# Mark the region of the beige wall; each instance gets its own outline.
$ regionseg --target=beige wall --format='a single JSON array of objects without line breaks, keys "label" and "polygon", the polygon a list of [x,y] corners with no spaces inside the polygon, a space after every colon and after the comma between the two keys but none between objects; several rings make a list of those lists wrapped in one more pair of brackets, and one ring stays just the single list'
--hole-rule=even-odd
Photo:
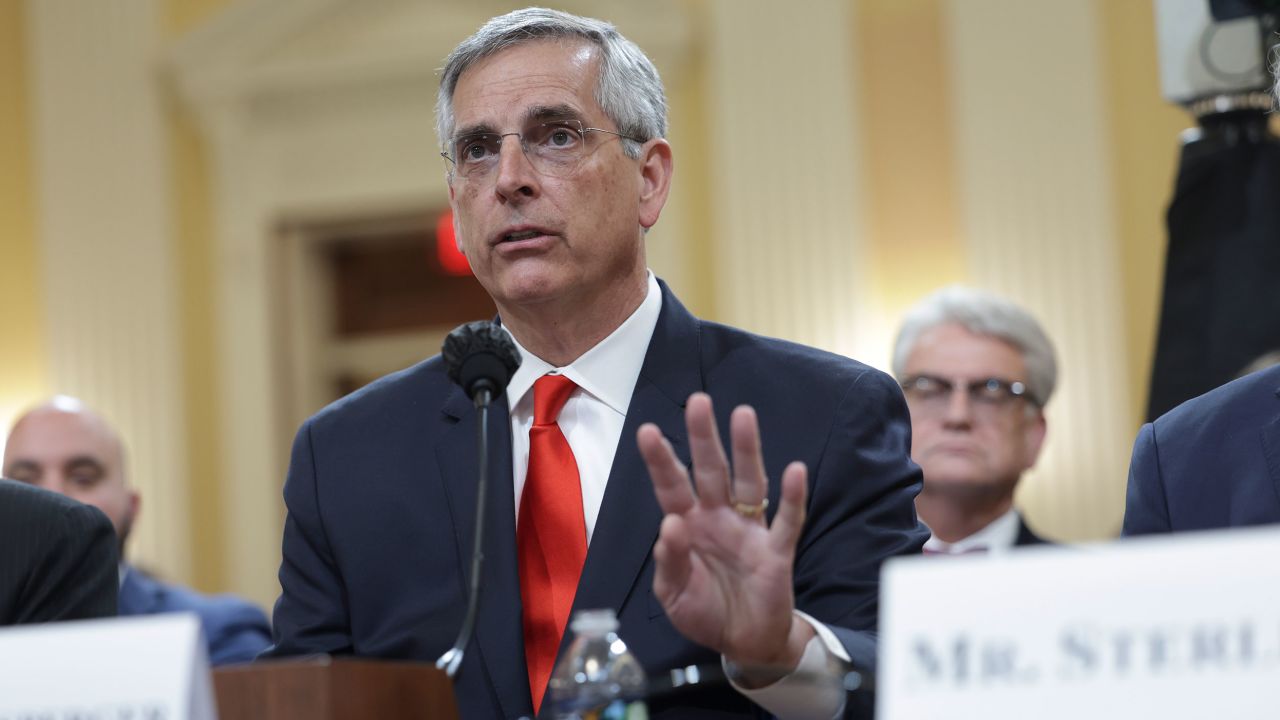
[{"label": "beige wall", "polygon": [[[7,428],[14,415],[46,393],[46,353],[39,279],[39,250],[34,208],[33,179],[30,153],[31,131],[28,115],[26,70],[25,15],[22,0],[0,0],[0,172],[0,341],[5,349],[0,354],[0,425]],[[0,449],[4,443],[0,432]]]},{"label": "beige wall", "polygon": [[[233,516],[224,505],[217,486],[224,473],[234,470],[234,463],[225,463],[218,431],[221,407],[216,386],[213,284],[214,255],[209,167],[203,141],[188,110],[170,95],[165,106],[169,120],[170,164],[174,187],[174,238],[179,279],[181,331],[186,418],[185,436],[188,452],[186,463],[190,485],[192,561],[192,581],[208,591],[226,587],[225,557],[221,551],[230,528],[227,518]],[[230,4],[231,0],[165,0],[163,26],[166,36],[175,39],[194,29]]]},{"label": "beige wall", "polygon": [[[176,260],[170,267],[181,293],[181,333],[173,351],[183,358],[184,421],[181,428],[190,450],[177,460],[181,469],[163,481],[165,487],[182,489],[171,502],[166,493],[147,493],[142,523],[168,516],[171,529],[159,534],[181,534],[178,538],[151,537],[154,545],[194,548],[190,564],[180,555],[169,561],[144,551],[140,560],[166,573],[211,589],[221,587],[221,555],[212,551],[225,526],[213,487],[219,471],[218,440],[208,417],[217,412],[216,393],[210,378],[208,270],[208,203],[201,144],[182,109],[175,102],[164,106],[168,136],[161,136],[164,157],[171,159],[173,231],[169,235]],[[0,158],[0,288],[0,323],[7,352],[0,354],[0,425],[7,429],[16,413],[53,392],[69,391],[66,371],[56,374],[64,380],[55,383],[48,343],[50,330],[67,330],[48,304],[50,252],[37,230],[41,193],[35,158],[39,146],[35,78],[49,77],[32,64],[32,19],[23,0],[0,0]],[[221,1],[168,0],[153,7],[164,16],[156,19],[168,37],[177,37],[229,2]],[[149,410],[119,407],[123,399],[96,392],[91,381],[72,391],[91,397],[117,420],[131,411],[144,416]],[[115,239],[106,232],[93,240],[109,247]],[[113,282],[127,284],[138,279],[127,275]],[[56,269],[54,283],[65,278],[66,273]],[[69,194],[64,184],[56,184],[56,193]],[[62,130],[44,130],[48,136]]]},{"label": "beige wall", "polygon": [[942,0],[867,0],[856,5],[858,22],[852,38],[857,59],[856,73],[864,92],[862,141],[867,148],[867,210],[872,246],[868,258],[873,268],[873,294],[881,298],[889,324],[914,301],[942,284],[967,280],[953,132],[953,97],[946,70],[947,45]]},{"label": "beige wall", "polygon": [[1109,107],[1108,126],[1114,152],[1112,159],[1116,210],[1115,219],[1124,289],[1123,305],[1127,341],[1126,352],[1131,418],[1142,419],[1146,409],[1146,389],[1153,355],[1163,274],[1164,244],[1164,210],[1171,197],[1178,156],[1178,132],[1192,124],[1185,113],[1165,103],[1159,95],[1156,39],[1152,30],[1152,3],[1135,1],[1112,2],[1097,0],[1102,29],[1106,90]]},{"label": "beige wall", "polygon": [[[1037,490],[1024,500],[1033,517],[1067,540],[1106,536],[1118,523],[1125,458],[1145,395],[1163,255],[1162,215],[1176,163],[1177,132],[1189,122],[1159,99],[1151,3],[1146,0],[1093,0],[1064,7],[1055,0],[1027,0],[1018,14],[1028,26],[965,22],[999,7],[979,0],[869,0],[810,3],[805,12],[846,29],[847,42],[818,73],[795,73],[787,108],[770,105],[778,87],[752,87],[752,74],[733,67],[738,46],[768,49],[764,58],[807,57],[824,62],[803,34],[771,33],[769,23],[744,17],[752,2],[682,2],[693,38],[668,74],[678,166],[672,227],[659,226],[652,241],[669,244],[656,254],[677,268],[688,304],[705,315],[788,336],[789,316],[811,316],[832,298],[858,307],[804,324],[802,339],[853,354],[883,368],[896,318],[909,303],[938,284],[989,278],[976,269],[998,250],[988,229],[1002,223],[983,164],[974,93],[998,99],[999,86],[983,83],[983,63],[1008,63],[1027,84],[1060,76],[1087,102],[1079,118],[1062,111],[1059,131],[1017,137],[1020,148],[1054,157],[1066,142],[1086,142],[1069,153],[1096,160],[1072,166],[1072,184],[1106,189],[1077,199],[1088,205],[1093,238],[1107,249],[1072,271],[1099,278],[1114,292],[1112,341],[1080,337],[1102,356],[1098,372],[1115,374],[1117,405],[1105,410],[1108,448],[1096,465],[1072,465],[1071,456],[1094,453],[1093,441],[1067,431],[1049,436],[1060,457],[1036,478]],[[161,568],[207,589],[230,589],[268,598],[275,588],[230,572],[229,537],[238,533],[242,510],[224,490],[240,459],[229,456],[224,386],[217,363],[229,339],[218,333],[217,186],[210,138],[184,103],[167,87],[158,91],[164,132],[159,141],[169,190],[165,201],[177,324],[171,335],[180,381],[179,419],[185,499],[171,508],[191,549],[189,564]],[[0,309],[6,352],[0,355],[0,418],[52,390],[47,334],[57,332],[44,305],[36,175],[30,153],[36,141],[24,2],[0,0],[0,187]],[[825,173],[826,185],[806,190],[802,173],[749,201],[754,211],[791,216],[787,224],[755,238],[733,224],[754,184],[746,181],[731,197],[713,149],[736,131],[751,136],[773,126],[812,133],[815,152],[836,135],[846,165]],[[1053,328],[1071,337],[1086,331],[1054,295],[999,280],[1054,263],[1032,236],[990,282],[1052,318]],[[1042,71],[1024,57],[979,57],[973,48],[1009,42],[1009,33],[1042,33],[1057,26],[1056,45],[1089,55]],[[161,45],[177,42],[233,5],[229,0],[164,0],[156,4]],[[759,283],[792,266],[760,309],[734,302],[746,272]],[[1060,205],[1007,209],[1035,234],[1037,212],[1062,212]],[[1055,168],[1009,166],[1003,172],[1029,172],[1023,183],[1053,182]],[[831,281],[809,282],[807,259],[829,260]],[[731,275],[722,256],[744,249],[751,258]],[[1057,426],[1088,422],[1092,406],[1083,403]],[[1067,388],[1075,397],[1092,391],[1086,372]],[[273,532],[264,532],[258,553],[277,553]],[[1029,22],[1048,12],[1069,20],[1059,26]],[[775,159],[758,168],[739,158],[749,173],[779,170]],[[840,246],[842,213],[846,213],[852,246]],[[1085,140],[1062,133],[1078,127],[1094,128]],[[809,237],[783,237],[786,228],[804,227]],[[784,255],[773,255],[769,240],[786,241]],[[280,477],[260,480],[276,497]],[[1012,85],[1008,101],[1015,106],[1022,88]],[[806,103],[821,103],[821,114],[806,114]],[[782,160],[807,148],[786,146]],[[422,143],[431,144],[430,128],[422,127]]]}]

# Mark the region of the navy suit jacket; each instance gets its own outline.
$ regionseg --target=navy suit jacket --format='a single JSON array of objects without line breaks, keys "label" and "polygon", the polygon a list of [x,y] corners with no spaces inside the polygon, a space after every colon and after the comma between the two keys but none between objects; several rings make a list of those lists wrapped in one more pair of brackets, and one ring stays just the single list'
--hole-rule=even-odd
[{"label": "navy suit jacket", "polygon": [[119,614],[123,616],[146,615],[176,612],[194,612],[199,616],[206,641],[212,666],[251,661],[271,644],[271,630],[264,612],[258,607],[242,599],[229,595],[207,596],[180,586],[164,583],[134,568],[128,567],[119,590]]},{"label": "navy suit jacket", "polygon": [[1123,534],[1130,535],[1280,523],[1280,365],[1241,378],[1186,402],[1141,429],[1135,444],[1130,468]]},{"label": "navy suit jacket", "polygon": [[[640,423],[655,422],[689,463],[683,407],[690,394],[702,390],[712,395],[724,439],[731,408],[747,402],[759,411],[771,509],[779,504],[777,480],[788,461],[803,460],[810,470],[808,516],[793,569],[796,606],[834,628],[859,666],[874,664],[880,565],[890,555],[918,552],[929,533],[916,520],[913,503],[922,481],[919,469],[909,460],[910,424],[899,387],[884,374],[843,357],[697,320],[663,287],[663,307],[630,403],[573,608],[613,608],[620,618],[620,635],[650,673],[694,664],[719,663],[718,655],[685,639],[673,628],[652,591],[654,567],[651,552],[662,515],[634,438]],[[297,436],[284,492],[287,508],[280,579],[283,591],[274,611],[275,656],[326,653],[432,661],[451,646],[464,616],[475,503],[477,412],[436,357],[384,378],[331,405],[304,423]],[[456,677],[455,692],[463,718],[514,718],[533,714],[523,649],[508,405],[504,396],[490,411],[491,464],[482,591],[475,638]],[[750,717],[756,707],[727,687],[650,707],[653,717]]]}]

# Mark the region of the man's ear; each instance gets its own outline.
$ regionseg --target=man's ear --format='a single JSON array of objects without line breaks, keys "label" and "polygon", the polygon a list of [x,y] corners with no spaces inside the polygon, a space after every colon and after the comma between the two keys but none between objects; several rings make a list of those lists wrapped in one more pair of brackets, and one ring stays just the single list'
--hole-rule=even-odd
[{"label": "man's ear", "polygon": [[661,138],[652,140],[645,144],[640,159],[641,183],[639,201],[639,219],[642,226],[647,229],[656,224],[667,199],[673,172],[673,160],[672,149],[667,141]]}]

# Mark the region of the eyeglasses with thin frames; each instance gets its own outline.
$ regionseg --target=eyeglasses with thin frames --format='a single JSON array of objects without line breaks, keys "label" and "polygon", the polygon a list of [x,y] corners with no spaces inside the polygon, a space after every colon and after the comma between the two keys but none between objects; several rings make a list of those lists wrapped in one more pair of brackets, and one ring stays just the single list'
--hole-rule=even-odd
[{"label": "eyeglasses with thin frames", "polygon": [[584,127],[581,121],[573,118],[548,122],[531,123],[520,132],[502,133],[480,132],[460,136],[449,142],[450,151],[439,153],[451,165],[451,173],[470,181],[482,180],[493,174],[498,164],[503,139],[509,136],[517,137],[525,156],[536,171],[545,176],[561,178],[571,175],[586,154],[588,133],[603,133],[639,143],[644,141],[614,131],[591,127]]},{"label": "eyeglasses with thin frames", "polygon": [[1024,383],[995,377],[975,380],[960,384],[940,377],[926,374],[909,376],[901,384],[911,410],[939,417],[947,413],[954,393],[958,390],[965,392],[974,416],[986,418],[994,417],[1022,400],[1038,408],[1039,404],[1029,393]]}]

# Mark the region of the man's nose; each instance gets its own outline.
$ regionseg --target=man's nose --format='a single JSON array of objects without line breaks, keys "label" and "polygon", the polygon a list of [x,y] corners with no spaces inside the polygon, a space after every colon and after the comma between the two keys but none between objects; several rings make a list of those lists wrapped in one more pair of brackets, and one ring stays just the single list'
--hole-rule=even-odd
[{"label": "man's nose", "polygon": [[950,393],[946,409],[945,420],[949,426],[967,426],[972,423],[973,415],[972,401],[966,387],[957,384]]},{"label": "man's nose", "polygon": [[41,488],[67,496],[67,485],[64,477],[55,473],[45,473],[36,484]]},{"label": "man's nose", "polygon": [[496,171],[495,186],[498,193],[508,200],[514,200],[535,195],[537,185],[537,174],[524,151],[522,139],[513,133],[503,136],[499,149],[498,165]]}]

